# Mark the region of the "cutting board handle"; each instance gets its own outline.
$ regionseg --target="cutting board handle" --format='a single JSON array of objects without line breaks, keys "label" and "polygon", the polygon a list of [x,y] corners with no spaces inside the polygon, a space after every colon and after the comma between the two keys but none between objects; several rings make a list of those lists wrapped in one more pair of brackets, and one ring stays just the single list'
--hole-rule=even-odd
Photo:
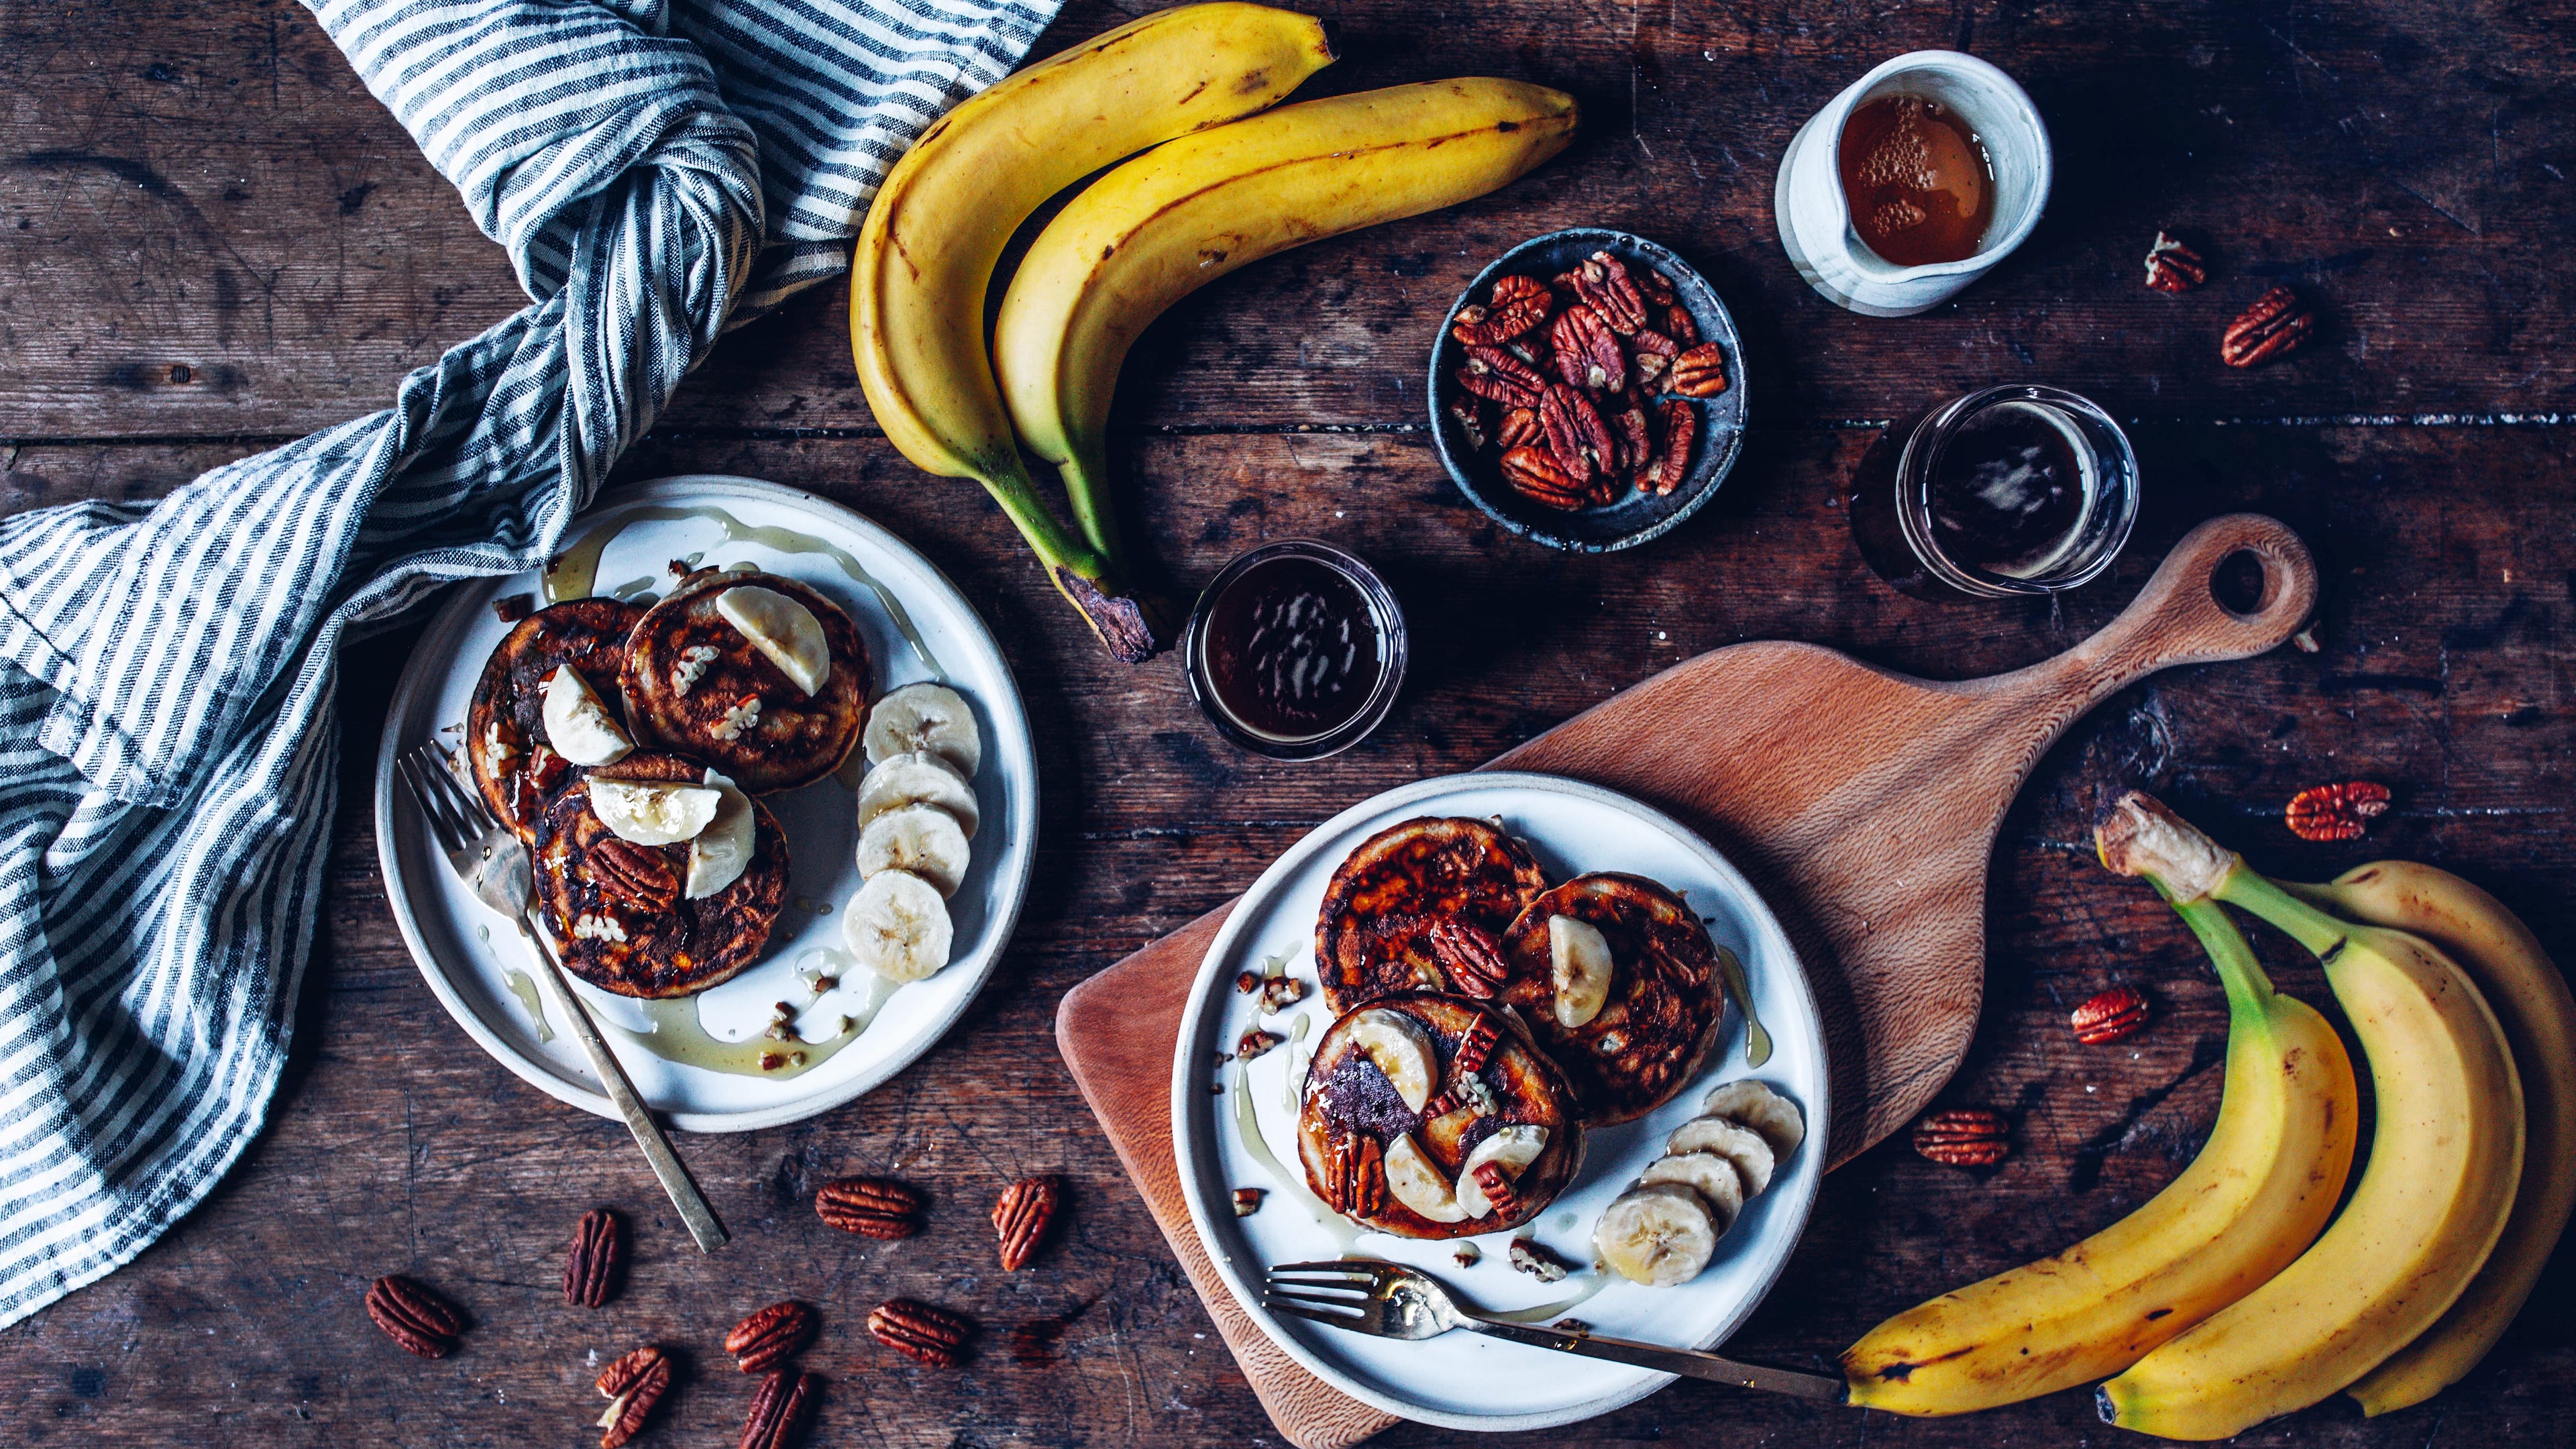
[{"label": "cutting board handle", "polygon": [[[2127,609],[2076,648],[2023,672],[2012,682],[2045,696],[2079,702],[2078,714],[2134,681],[2171,666],[2248,658],[2279,646],[2304,624],[2317,604],[2319,585],[2315,565],[2304,543],[2290,527],[2268,516],[2246,513],[2220,516],[2202,523],[2179,541]],[[2220,602],[2212,586],[2225,561],[2243,552],[2260,564],[2260,587],[2250,611],[2241,613]]]}]

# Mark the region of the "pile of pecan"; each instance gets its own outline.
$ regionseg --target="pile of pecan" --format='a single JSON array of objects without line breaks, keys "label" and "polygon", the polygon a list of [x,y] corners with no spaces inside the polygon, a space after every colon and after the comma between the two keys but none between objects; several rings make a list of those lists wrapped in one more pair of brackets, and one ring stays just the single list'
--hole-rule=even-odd
[{"label": "pile of pecan", "polygon": [[1716,396],[1728,387],[1723,348],[1702,341],[1670,278],[1651,267],[1635,272],[1610,251],[1600,251],[1553,280],[1512,274],[1496,280],[1487,299],[1461,308],[1451,329],[1467,359],[1452,375],[1462,392],[1447,408],[1474,452],[1497,452],[1502,479],[1520,495],[1549,508],[1569,510],[1614,503],[1631,489],[1669,495],[1686,477],[1699,422],[1692,400]]}]

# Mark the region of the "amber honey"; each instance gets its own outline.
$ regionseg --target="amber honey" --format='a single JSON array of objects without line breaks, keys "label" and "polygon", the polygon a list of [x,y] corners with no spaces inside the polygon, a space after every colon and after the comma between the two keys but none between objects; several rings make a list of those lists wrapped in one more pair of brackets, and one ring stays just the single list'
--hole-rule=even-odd
[{"label": "amber honey", "polygon": [[1979,136],[1953,109],[1928,97],[1901,93],[1881,96],[1854,108],[1842,130],[1838,160],[1840,180],[1855,231],[1872,252],[1894,265],[1910,266],[1961,261],[1976,255],[1993,219],[1996,189],[1991,160]]}]

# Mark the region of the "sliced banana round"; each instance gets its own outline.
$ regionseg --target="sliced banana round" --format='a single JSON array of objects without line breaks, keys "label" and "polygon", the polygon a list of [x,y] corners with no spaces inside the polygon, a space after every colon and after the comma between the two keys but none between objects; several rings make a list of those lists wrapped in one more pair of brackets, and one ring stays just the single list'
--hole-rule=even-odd
[{"label": "sliced banana round", "polygon": [[974,837],[979,821],[978,801],[968,778],[943,756],[927,751],[913,751],[890,757],[867,772],[857,798],[857,822],[862,828],[879,814],[904,805],[919,804],[933,805],[956,817],[967,839]]},{"label": "sliced banana round", "polygon": [[861,830],[856,852],[856,864],[863,878],[892,870],[910,871],[934,885],[941,897],[954,896],[971,862],[969,847],[959,822],[944,810],[928,805],[906,805],[879,814]]},{"label": "sliced banana round", "polygon": [[1369,1058],[1385,1075],[1409,1110],[1418,1113],[1425,1107],[1439,1079],[1438,1057],[1428,1031],[1411,1015],[1386,1008],[1366,1008],[1354,1014],[1347,1028],[1353,1047]]},{"label": "sliced banana round", "polygon": [[1752,1129],[1728,1117],[1703,1117],[1683,1124],[1670,1135],[1665,1148],[1668,1154],[1712,1153],[1733,1162],[1742,1175],[1746,1197],[1765,1191],[1773,1175],[1777,1159],[1767,1141]]},{"label": "sliced banana round", "polygon": [[605,780],[594,776],[585,783],[592,813],[617,837],[638,845],[663,846],[694,839],[713,822],[722,800],[720,792],[712,788],[672,783]]},{"label": "sliced banana round", "polygon": [[1709,1206],[1692,1188],[1670,1183],[1635,1187],[1608,1206],[1595,1229],[1595,1246],[1604,1262],[1628,1280],[1651,1286],[1669,1286],[1689,1280],[1703,1270],[1714,1253],[1717,1231]]},{"label": "sliced banana round", "polygon": [[1550,1135],[1547,1128],[1532,1124],[1507,1124],[1495,1130],[1475,1147],[1463,1161],[1454,1193],[1467,1218],[1482,1218],[1492,1211],[1492,1206],[1481,1184],[1475,1178],[1476,1169],[1489,1162],[1500,1165],[1507,1177],[1515,1179],[1544,1152]]},{"label": "sliced banana round", "polygon": [[1732,1118],[1762,1135],[1772,1150],[1776,1160],[1787,1160],[1801,1143],[1805,1132],[1802,1113],[1797,1105],[1758,1080],[1742,1079],[1721,1084],[1702,1102],[1702,1115]]},{"label": "sliced banana round", "polygon": [[691,840],[683,895],[689,900],[704,899],[728,889],[746,870],[755,850],[756,825],[751,800],[731,780],[711,769],[705,773],[705,786],[716,790],[721,800],[710,823]]},{"label": "sliced banana round", "polygon": [[1663,1157],[1649,1166],[1639,1179],[1641,1185],[1679,1185],[1697,1193],[1709,1209],[1713,1229],[1720,1236],[1730,1228],[1748,1195],[1745,1182],[1734,1163],[1714,1153],[1692,1152]]},{"label": "sliced banana round", "polygon": [[981,755],[980,731],[970,707],[956,691],[935,683],[919,682],[889,691],[870,709],[864,734],[865,755],[872,764],[880,764],[900,754],[924,750],[944,756],[971,779],[979,767]]},{"label": "sliced banana round", "polygon": [[1469,1216],[1446,1178],[1406,1133],[1387,1144],[1383,1160],[1388,1189],[1395,1200],[1424,1219],[1438,1223],[1462,1222]]},{"label": "sliced banana round", "polygon": [[805,604],[781,592],[757,585],[740,585],[725,590],[716,597],[715,610],[809,697],[818,693],[830,677],[831,665],[828,643],[821,622]]},{"label": "sliced banana round", "polygon": [[583,677],[570,664],[563,664],[546,680],[540,714],[550,747],[570,763],[587,767],[614,763],[633,750],[633,742]]},{"label": "sliced banana round", "polygon": [[1607,939],[1595,925],[1572,917],[1556,915],[1548,919],[1554,993],[1554,1016],[1559,1025],[1569,1030],[1582,1027],[1595,1018],[1607,1003],[1613,972],[1613,963]]},{"label": "sliced banana round", "polygon": [[845,906],[842,933],[849,952],[861,964],[889,982],[905,983],[926,979],[947,964],[952,946],[952,925],[942,894],[928,882],[906,871],[888,870],[868,878]]}]

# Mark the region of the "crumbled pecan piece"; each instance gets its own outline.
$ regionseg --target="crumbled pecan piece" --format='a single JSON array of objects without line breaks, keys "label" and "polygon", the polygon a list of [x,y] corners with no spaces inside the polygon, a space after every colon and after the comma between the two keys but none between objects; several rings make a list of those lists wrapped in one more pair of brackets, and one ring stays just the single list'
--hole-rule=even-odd
[{"label": "crumbled pecan piece", "polygon": [[1234,984],[1238,993],[1248,995],[1260,989],[1265,978],[1261,972],[1247,969],[1238,973]]},{"label": "crumbled pecan piece", "polygon": [[1453,917],[1443,917],[1432,922],[1425,932],[1432,953],[1459,994],[1486,1001],[1498,994],[1510,973],[1498,940],[1491,933],[1473,923]]},{"label": "crumbled pecan piece", "polygon": [[770,1373],[755,1393],[737,1449],[783,1449],[793,1441],[819,1390],[820,1380],[813,1374],[781,1370]]},{"label": "crumbled pecan piece", "polygon": [[2148,1003],[2145,997],[2133,988],[2123,985],[2107,989],[2090,998],[2070,1013],[2070,1025],[2078,1041],[2087,1045],[2107,1044],[2132,1034],[2144,1025],[2148,1015]]},{"label": "crumbled pecan piece", "polygon": [[492,601],[491,606],[497,620],[505,625],[514,624],[525,618],[534,611],[535,596],[530,593],[522,592],[497,598]]},{"label": "crumbled pecan piece", "polygon": [[1623,260],[1606,251],[1596,251],[1574,271],[1574,288],[1581,299],[1600,315],[1601,320],[1612,330],[1623,335],[1631,334],[1647,324],[1646,303]]},{"label": "crumbled pecan piece", "polygon": [[1678,297],[1672,279],[1657,268],[1649,267],[1641,271],[1631,270],[1630,276],[1650,308],[1658,308],[1674,304]]},{"label": "crumbled pecan piece", "polygon": [[2145,283],[2148,288],[2168,292],[2183,292],[2206,282],[2206,270],[2200,255],[2180,240],[2160,230],[2145,259]]},{"label": "crumbled pecan piece", "polygon": [[725,1351],[737,1356],[739,1372],[752,1373],[765,1372],[804,1346],[817,1327],[815,1312],[800,1302],[790,1300],[769,1305],[744,1318],[722,1340]]},{"label": "crumbled pecan piece", "polygon": [[848,1177],[826,1182],[817,1190],[814,1205],[819,1218],[836,1229],[880,1240],[895,1240],[915,1233],[924,1199],[919,1191],[905,1184],[882,1178]]},{"label": "crumbled pecan piece", "polygon": [[1472,451],[1481,451],[1487,446],[1488,430],[1484,422],[1484,411],[1491,404],[1472,396],[1454,399],[1447,409]]},{"label": "crumbled pecan piece", "polygon": [[638,1433],[654,1407],[671,1386],[672,1363],[660,1348],[649,1345],[634,1350],[613,1361],[598,1377],[594,1387],[611,1402],[596,1423],[604,1430],[600,1449],[618,1449]]},{"label": "crumbled pecan piece", "polygon": [[1626,386],[1626,361],[1617,338],[1592,307],[1578,304],[1559,315],[1548,331],[1556,372],[1569,386],[1616,393]]},{"label": "crumbled pecan piece", "polygon": [[1585,478],[1567,469],[1545,448],[1523,446],[1506,452],[1500,462],[1502,477],[1514,490],[1532,501],[1551,508],[1571,510],[1585,506]]},{"label": "crumbled pecan piece", "polygon": [[2285,286],[2275,286],[2262,295],[2232,322],[2222,336],[2221,359],[2229,367],[2246,368],[2288,354],[2304,344],[2314,327],[2314,316],[2294,291]]},{"label": "crumbled pecan piece", "polygon": [[1723,347],[1716,343],[1703,343],[1680,353],[1672,362],[1669,373],[1670,390],[1687,397],[1704,398],[1724,393],[1728,385]]},{"label": "crumbled pecan piece", "polygon": [[564,1270],[563,1289],[567,1301],[577,1307],[600,1308],[607,1302],[624,1255],[624,1235],[619,1220],[607,1209],[596,1209],[580,1217]]},{"label": "crumbled pecan piece", "polygon": [[1058,1181],[1052,1176],[1036,1176],[1014,1182],[1003,1191],[990,1216],[997,1234],[1000,1265],[1005,1272],[1016,1272],[1023,1266],[1055,1217],[1061,1199]]},{"label": "crumbled pecan piece", "polygon": [[2285,809],[2285,824],[2302,839],[2313,842],[2338,842],[2356,839],[2364,835],[2369,821],[2388,811],[2392,795],[2387,786],[2367,781],[2352,781],[2311,787],[2296,794]]},{"label": "crumbled pecan piece", "polygon": [[2009,1153],[2008,1126],[1999,1113],[1983,1108],[1950,1108],[1930,1113],[1918,1121],[1911,1140],[1916,1151],[1926,1159],[1952,1166],[1988,1166],[1999,1162]]},{"label": "crumbled pecan piece", "polygon": [[1621,481],[1633,481],[1652,460],[1653,449],[1648,412],[1644,407],[1629,407],[1610,414],[1608,418],[1617,441],[1616,474]]},{"label": "crumbled pecan piece", "polygon": [[1549,451],[1569,473],[1584,477],[1608,469],[1615,454],[1615,441],[1594,403],[1574,387],[1559,384],[1548,387],[1538,413]]},{"label": "crumbled pecan piece", "polygon": [[1663,376],[1681,349],[1676,341],[1663,333],[1649,329],[1642,329],[1628,340],[1630,349],[1630,372],[1637,381],[1650,387],[1655,381]]},{"label": "crumbled pecan piece", "polygon": [[1265,1195],[1264,1189],[1245,1187],[1232,1189],[1232,1204],[1236,1217],[1247,1217],[1258,1211]]},{"label": "crumbled pecan piece", "polygon": [[1455,374],[1457,382],[1467,391],[1509,407],[1535,407],[1546,388],[1545,379],[1527,361],[1502,348],[1468,347],[1466,364]]},{"label": "crumbled pecan piece", "polygon": [[1236,1049],[1236,1056],[1243,1060],[1255,1059],[1278,1047],[1286,1040],[1281,1034],[1255,1028],[1248,1031],[1239,1038]]},{"label": "crumbled pecan piece", "polygon": [[1461,1075],[1472,1074],[1482,1070],[1499,1042],[1499,1032],[1491,1015],[1479,1013],[1462,1036],[1453,1058],[1453,1071]]},{"label": "crumbled pecan piece", "polygon": [[963,1361],[962,1348],[974,1329],[971,1321],[960,1314],[899,1297],[883,1304],[869,1314],[867,1329],[880,1343],[937,1368],[955,1368]]},{"label": "crumbled pecan piece", "polygon": [[403,1277],[389,1275],[374,1280],[364,1297],[364,1305],[370,1317],[394,1341],[409,1352],[425,1358],[439,1358],[453,1350],[464,1329],[464,1320],[455,1308],[426,1287]]},{"label": "crumbled pecan piece", "polygon": [[611,836],[598,842],[588,859],[589,870],[603,890],[649,913],[667,911],[677,903],[682,882],[668,857],[658,848],[642,846]]},{"label": "crumbled pecan piece", "polygon": [[1698,412],[1690,403],[1676,399],[1667,401],[1662,408],[1661,443],[1652,460],[1639,476],[1639,486],[1660,495],[1671,495],[1687,477],[1690,457],[1698,426]]},{"label": "crumbled pecan piece", "polygon": [[1532,1276],[1542,1283],[1556,1283],[1569,1276],[1570,1266],[1552,1252],[1529,1238],[1514,1237],[1509,1242],[1508,1255],[1511,1268]]},{"label": "crumbled pecan piece", "polygon": [[1267,979],[1261,989],[1262,1009],[1267,1012],[1276,1013],[1301,1000],[1308,994],[1308,985],[1298,978],[1283,975]]}]

